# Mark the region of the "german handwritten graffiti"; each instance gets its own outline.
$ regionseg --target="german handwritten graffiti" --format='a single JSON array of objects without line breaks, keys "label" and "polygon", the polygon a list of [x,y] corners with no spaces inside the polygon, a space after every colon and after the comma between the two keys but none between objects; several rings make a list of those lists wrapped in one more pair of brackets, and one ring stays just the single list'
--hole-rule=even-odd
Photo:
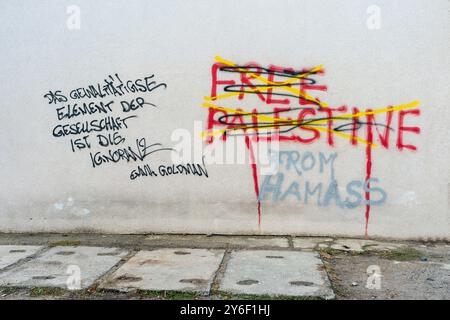
[{"label": "german handwritten graffiti", "polygon": [[204,158],[203,159],[203,164],[197,164],[193,163],[173,165],[173,164],[169,166],[163,165],[158,166],[157,171],[152,168],[147,164],[142,167],[138,166],[135,170],[132,171],[130,175],[130,179],[133,180],[140,177],[154,177],[163,176],[180,175],[184,175],[203,176],[208,177],[208,172],[205,165]]},{"label": "german handwritten graffiti", "polygon": [[[116,73],[107,77],[101,82],[70,90],[67,95],[61,90],[48,91],[44,96],[49,105],[55,105],[57,123],[51,131],[54,138],[69,138],[70,149],[73,153],[88,150],[91,166],[95,168],[109,164],[124,162],[144,162],[147,157],[157,152],[173,151],[172,147],[167,147],[159,142],[149,142],[146,137],[139,137],[128,142],[125,131],[132,126],[134,120],[138,118],[139,111],[145,108],[157,108],[157,106],[148,100],[148,95],[156,90],[167,89],[167,83],[157,81],[154,74],[144,77],[125,81]],[[189,164],[185,166],[159,165],[159,176],[166,176],[184,173],[207,177],[206,169],[197,164]],[[144,164],[143,167],[139,166],[129,174],[132,181],[138,176],[158,176],[151,168],[149,164]]]}]

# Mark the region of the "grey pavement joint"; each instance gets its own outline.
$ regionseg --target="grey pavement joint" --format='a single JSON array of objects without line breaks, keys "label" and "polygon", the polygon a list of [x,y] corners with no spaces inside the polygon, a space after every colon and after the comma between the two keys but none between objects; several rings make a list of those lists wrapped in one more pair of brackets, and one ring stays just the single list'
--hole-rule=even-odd
[{"label": "grey pavement joint", "polygon": [[11,245],[4,245],[0,247],[0,270],[10,266],[36,253],[44,247],[40,246],[33,246]]}]

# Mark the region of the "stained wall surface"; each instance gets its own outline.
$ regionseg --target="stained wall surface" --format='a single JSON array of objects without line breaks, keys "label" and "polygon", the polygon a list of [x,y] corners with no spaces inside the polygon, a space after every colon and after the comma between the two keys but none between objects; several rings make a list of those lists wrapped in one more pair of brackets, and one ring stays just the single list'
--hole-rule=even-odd
[{"label": "stained wall surface", "polygon": [[0,194],[0,232],[55,232],[275,234],[363,236],[406,238],[450,238],[449,109],[449,18],[450,6],[448,0],[348,1],[231,0],[223,1],[143,1],[2,1],[0,16],[1,59]]}]

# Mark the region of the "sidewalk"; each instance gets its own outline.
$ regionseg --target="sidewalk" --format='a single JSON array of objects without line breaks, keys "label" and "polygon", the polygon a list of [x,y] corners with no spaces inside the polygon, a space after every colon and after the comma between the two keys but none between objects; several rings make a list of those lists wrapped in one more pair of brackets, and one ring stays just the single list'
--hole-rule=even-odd
[{"label": "sidewalk", "polygon": [[32,235],[20,234],[0,234],[0,299],[9,299],[239,299],[258,299],[265,298],[288,299],[450,299],[450,245],[446,243],[392,242],[364,240],[300,237],[217,236],[191,235],[139,235],[43,234]]}]

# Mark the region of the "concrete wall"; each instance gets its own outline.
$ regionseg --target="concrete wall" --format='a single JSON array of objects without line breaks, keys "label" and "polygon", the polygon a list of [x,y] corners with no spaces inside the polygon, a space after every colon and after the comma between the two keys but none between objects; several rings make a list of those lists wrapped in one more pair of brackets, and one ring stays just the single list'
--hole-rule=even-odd
[{"label": "concrete wall", "polygon": [[[237,1],[1,1],[1,32],[0,223],[1,232],[92,232],[133,233],[150,232],[333,235],[414,238],[450,238],[449,217],[450,188],[449,165],[449,38],[448,1],[324,1]],[[182,159],[191,173],[176,174]],[[230,159],[244,155],[243,164]],[[89,99],[82,87],[95,95]],[[219,149],[228,148],[222,159]]]}]

